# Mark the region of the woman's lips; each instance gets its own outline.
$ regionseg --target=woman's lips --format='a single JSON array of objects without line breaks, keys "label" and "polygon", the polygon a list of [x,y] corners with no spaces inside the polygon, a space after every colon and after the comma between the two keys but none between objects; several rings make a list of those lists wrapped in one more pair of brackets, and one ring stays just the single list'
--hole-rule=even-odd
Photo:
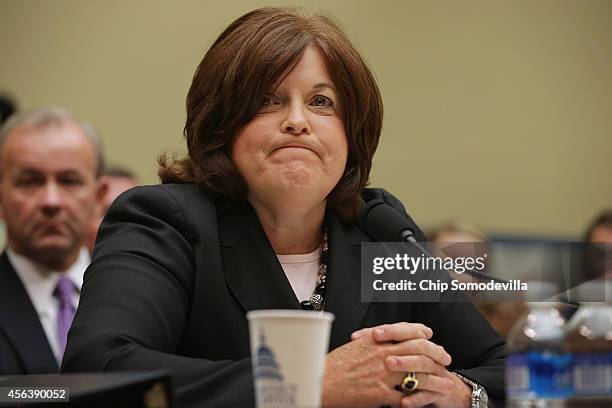
[{"label": "woman's lips", "polygon": [[306,150],[318,155],[318,152],[314,149],[312,147],[298,144],[291,144],[287,145],[284,145],[279,147],[274,151],[287,150],[295,150],[297,151],[302,150]]},{"label": "woman's lips", "polygon": [[302,146],[284,146],[279,148],[276,150],[291,149],[299,149],[312,151],[313,150]]}]

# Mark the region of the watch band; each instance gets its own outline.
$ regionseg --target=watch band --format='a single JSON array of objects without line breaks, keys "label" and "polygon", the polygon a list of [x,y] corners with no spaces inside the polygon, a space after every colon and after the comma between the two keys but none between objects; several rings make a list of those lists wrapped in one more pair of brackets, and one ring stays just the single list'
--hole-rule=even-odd
[{"label": "watch band", "polygon": [[454,376],[455,375],[472,388],[471,399],[470,397],[471,404],[471,408],[486,408],[489,406],[488,401],[488,396],[486,392],[485,388],[460,374],[453,372]]}]

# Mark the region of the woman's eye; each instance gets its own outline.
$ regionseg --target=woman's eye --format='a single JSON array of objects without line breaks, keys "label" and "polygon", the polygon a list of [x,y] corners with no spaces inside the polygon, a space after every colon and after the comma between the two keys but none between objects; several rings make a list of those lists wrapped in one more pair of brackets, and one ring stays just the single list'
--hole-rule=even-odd
[{"label": "woman's eye", "polygon": [[319,95],[318,95],[314,97],[312,101],[312,105],[318,107],[332,107],[333,105],[333,101],[329,98],[325,96]]},{"label": "woman's eye", "polygon": [[260,104],[258,110],[260,112],[266,112],[275,107],[276,103],[276,101],[272,95],[263,95],[260,100]]},{"label": "woman's eye", "polygon": [[263,97],[262,95],[260,106],[263,107],[267,107],[273,105],[277,102],[274,97],[273,95],[264,95]]}]

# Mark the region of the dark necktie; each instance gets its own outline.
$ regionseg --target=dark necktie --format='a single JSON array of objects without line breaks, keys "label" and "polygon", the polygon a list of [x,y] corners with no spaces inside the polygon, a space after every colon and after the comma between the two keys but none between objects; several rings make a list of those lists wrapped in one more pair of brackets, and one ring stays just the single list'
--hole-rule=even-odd
[{"label": "dark necktie", "polygon": [[66,345],[68,332],[73,320],[76,310],[73,299],[73,295],[75,288],[74,283],[66,277],[62,277],[58,282],[54,294],[59,301],[59,309],[57,317],[58,338],[59,342],[60,353],[63,357]]}]

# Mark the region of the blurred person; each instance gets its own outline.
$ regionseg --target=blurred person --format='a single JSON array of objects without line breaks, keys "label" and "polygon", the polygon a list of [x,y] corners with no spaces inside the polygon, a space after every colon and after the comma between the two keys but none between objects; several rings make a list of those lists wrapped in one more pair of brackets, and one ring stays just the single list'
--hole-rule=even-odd
[{"label": "blurred person", "polygon": [[99,209],[97,216],[92,220],[88,231],[87,246],[91,252],[94,246],[97,233],[100,224],[113,201],[122,193],[133,187],[138,186],[138,177],[130,170],[120,166],[109,166],[104,169],[100,182],[105,185],[106,192],[102,200],[102,204]]},{"label": "blurred person", "polygon": [[[428,233],[429,244],[432,255],[444,258],[445,257],[457,258],[460,257],[470,257],[475,258],[486,254],[489,240],[486,234],[478,228],[466,222],[450,221],[439,226]],[[477,282],[479,279],[466,273],[456,273],[450,270],[452,278],[456,279],[462,282]],[[466,294],[471,295],[467,291]]]},{"label": "blurred person", "polygon": [[592,243],[612,243],[612,209],[608,209],[603,211],[597,216],[593,220],[587,229],[585,234],[584,241]]},{"label": "blurred person", "polygon": [[449,221],[439,226],[432,230],[427,234],[430,242],[445,243],[471,242],[476,243],[481,243],[490,241],[487,234],[479,228],[469,223],[460,221]]},{"label": "blurred person", "polygon": [[[606,293],[607,285],[603,281],[612,279],[612,209],[606,209],[593,218],[584,232],[581,248],[582,262],[578,264],[578,269],[570,274],[569,287],[560,298],[564,306],[561,310],[568,321],[572,318],[582,302],[600,302],[612,298],[612,293]],[[602,292],[597,293],[591,289],[598,286]],[[589,292],[589,298],[580,297]],[[592,286],[593,282],[597,282],[596,286]]]},{"label": "blurred person", "polygon": [[[489,237],[480,229],[466,222],[456,221],[449,221],[439,226],[428,232],[429,246],[430,251],[433,256],[443,258],[448,257],[452,258],[467,257],[473,258],[484,255],[487,251]],[[468,273],[458,273],[453,271],[449,271],[452,278],[464,283],[481,281]],[[478,292],[465,291],[466,295],[473,301]]]},{"label": "blurred person", "polygon": [[13,115],[17,110],[16,102],[10,97],[6,95],[0,95],[0,127],[7,121],[9,117]]},{"label": "blurred person", "polygon": [[588,280],[593,279],[612,279],[612,209],[608,209],[603,211],[592,220],[585,233],[584,238],[585,247],[584,250],[585,257],[584,268],[584,278]]},{"label": "blurred person", "polygon": [[[485,232],[470,223],[455,221],[446,223],[431,231],[428,235],[433,246],[432,251],[435,255],[439,256],[449,252],[454,256],[481,256],[487,252],[489,237]],[[523,301],[515,300],[503,300],[495,302],[482,302],[477,292],[473,293],[466,293],[470,299],[500,335],[505,338],[515,323],[526,310],[526,306]],[[466,274],[452,273],[452,277],[463,282],[477,282],[483,280]],[[461,243],[458,245],[451,245]]]},{"label": "blurred person", "polygon": [[99,181],[103,160],[98,137],[90,125],[78,121],[70,112],[58,107],[44,107],[25,114],[14,116],[0,130],[0,214],[6,225],[7,247],[0,257],[0,374],[29,374],[58,372],[65,346],[67,333],[77,305],[84,272],[90,261],[89,254],[84,246],[87,228],[105,192]]},{"label": "blurred person", "polygon": [[[184,129],[189,156],[178,160],[160,159],[161,185],[137,187],[121,195],[112,205],[101,226],[62,367],[63,372],[170,369],[172,373],[179,406],[252,407],[255,403],[246,312],[259,309],[327,310],[335,315],[322,383],[323,407],[436,406],[471,407],[473,398],[504,395],[504,342],[472,305],[459,293],[448,294],[448,302],[398,303],[361,302],[360,294],[361,243],[373,240],[357,221],[365,200],[376,196],[407,216],[401,202],[383,190],[365,189],[382,126],[382,100],[373,74],[343,32],[330,18],[286,8],[263,8],[249,12],[229,25],[206,53],[195,74],[187,98],[187,121]],[[426,239],[417,227],[416,235],[421,242]]]},{"label": "blurred person", "polygon": [[102,204],[102,211],[104,215],[114,200],[122,193],[133,187],[137,186],[139,182],[137,177],[133,171],[121,166],[109,166],[104,169],[101,181],[108,186]]}]

